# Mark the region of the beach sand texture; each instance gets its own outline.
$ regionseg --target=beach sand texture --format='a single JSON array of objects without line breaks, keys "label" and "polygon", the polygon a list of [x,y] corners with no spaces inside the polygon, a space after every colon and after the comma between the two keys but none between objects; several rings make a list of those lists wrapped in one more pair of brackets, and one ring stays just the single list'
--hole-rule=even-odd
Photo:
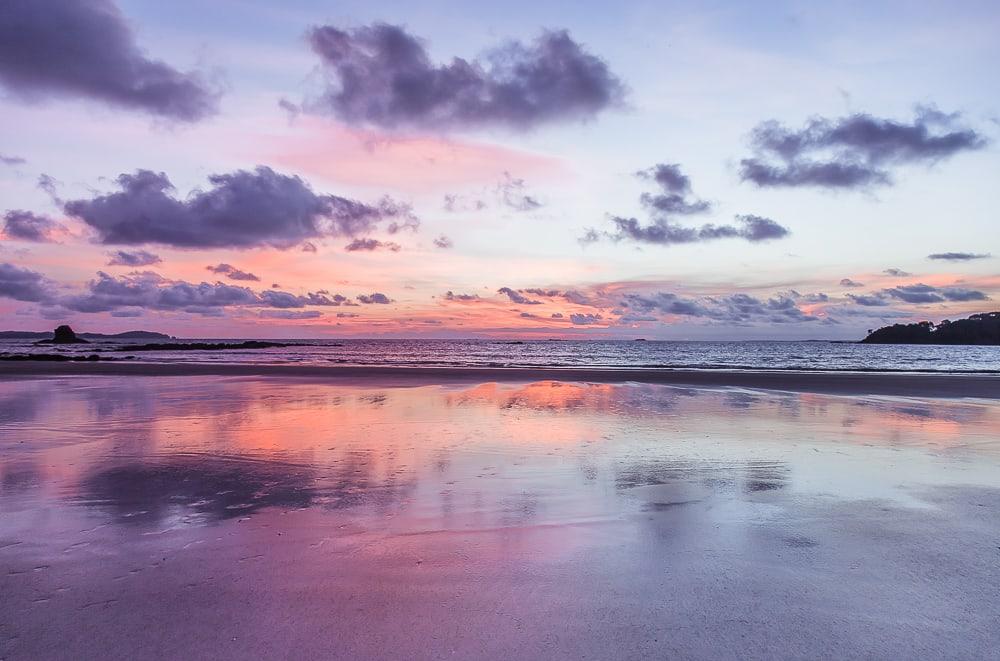
[{"label": "beach sand texture", "polygon": [[980,399],[945,398],[959,387],[945,378],[862,375],[852,384],[806,375],[784,382],[790,391],[765,390],[771,382],[683,375],[672,383],[643,383],[626,375],[564,380],[521,374],[380,373],[283,375],[281,371],[163,368],[158,376],[138,376],[148,366],[111,364],[11,367],[0,386],[0,659],[268,658],[996,658],[1000,643],[1000,400],[991,397],[989,377],[970,377]]}]

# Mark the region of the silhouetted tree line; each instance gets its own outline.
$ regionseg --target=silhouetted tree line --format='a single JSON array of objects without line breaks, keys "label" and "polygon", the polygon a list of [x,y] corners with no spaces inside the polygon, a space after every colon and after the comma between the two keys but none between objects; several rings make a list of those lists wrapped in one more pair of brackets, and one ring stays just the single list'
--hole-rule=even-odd
[{"label": "silhouetted tree line", "polygon": [[944,320],[936,325],[927,321],[909,324],[896,324],[871,331],[861,343],[900,344],[955,344],[978,345],[1000,345],[1000,312],[973,314],[968,318],[955,321]]}]

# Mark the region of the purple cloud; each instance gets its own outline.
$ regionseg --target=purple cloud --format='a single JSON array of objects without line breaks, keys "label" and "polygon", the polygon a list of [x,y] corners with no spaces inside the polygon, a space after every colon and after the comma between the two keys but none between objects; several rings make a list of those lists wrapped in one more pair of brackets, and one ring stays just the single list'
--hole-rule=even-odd
[{"label": "purple cloud", "polygon": [[6,0],[0,13],[0,82],[8,91],[28,99],[56,96],[88,98],[121,108],[138,110],[178,121],[196,121],[216,112],[218,95],[200,74],[180,71],[163,62],[148,58],[137,44],[129,22],[111,0]]},{"label": "purple cloud", "polygon": [[143,250],[128,251],[124,250],[117,250],[108,253],[110,259],[107,264],[110,266],[123,266],[134,267],[149,266],[161,263],[162,259],[156,254]]},{"label": "purple cloud", "polygon": [[3,216],[4,221],[3,234],[6,239],[33,242],[50,242],[54,240],[52,236],[53,232],[65,229],[62,225],[45,216],[22,210],[9,210]]},{"label": "purple cloud", "polygon": [[221,263],[215,266],[210,265],[205,268],[212,273],[225,275],[228,279],[236,281],[250,281],[259,282],[260,278],[255,274],[243,271],[227,263]]},{"label": "purple cloud", "polygon": [[922,162],[933,163],[961,152],[979,149],[987,144],[986,138],[972,129],[958,125],[959,115],[942,113],[932,108],[917,108],[913,122],[906,123],[860,113],[836,119],[812,118],[800,130],[792,130],[775,121],[767,121],[757,126],[750,136],[755,155],[740,161],[740,177],[761,187],[787,187],[862,188],[893,183],[890,169],[898,165]]},{"label": "purple cloud", "polygon": [[546,31],[530,45],[510,40],[476,61],[454,58],[449,64],[435,65],[422,42],[399,26],[377,23],[347,31],[330,26],[315,27],[308,33],[309,41],[331,78],[329,87],[314,106],[350,123],[374,125],[385,128],[462,129],[495,126],[524,129],[560,120],[587,120],[606,109],[623,103],[625,88],[603,60],[585,51],[566,31]]},{"label": "purple cloud", "polygon": [[297,245],[315,248],[308,240],[328,236],[352,236],[373,230],[382,222],[388,222],[387,231],[394,232],[403,227],[415,227],[418,222],[408,207],[385,198],[372,205],[332,195],[317,195],[300,177],[281,174],[261,165],[253,171],[240,170],[232,173],[209,176],[210,188],[196,191],[184,199],[174,195],[174,188],[165,174],[143,170],[117,177],[119,191],[64,203],[66,213],[85,222],[97,232],[101,243],[129,245],[152,243],[184,248],[246,248],[267,246],[285,250]]}]

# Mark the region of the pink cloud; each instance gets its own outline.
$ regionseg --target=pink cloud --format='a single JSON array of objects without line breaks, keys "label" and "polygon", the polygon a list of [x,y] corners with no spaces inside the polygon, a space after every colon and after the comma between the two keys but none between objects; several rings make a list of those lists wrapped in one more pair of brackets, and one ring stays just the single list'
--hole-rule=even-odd
[{"label": "pink cloud", "polygon": [[255,152],[246,156],[277,165],[328,183],[341,183],[410,192],[447,191],[463,185],[495,181],[505,170],[540,180],[567,174],[568,169],[562,161],[550,156],[494,145],[429,136],[385,136],[374,132],[350,129],[338,124],[315,118],[301,118],[283,134],[271,133],[253,139]]}]

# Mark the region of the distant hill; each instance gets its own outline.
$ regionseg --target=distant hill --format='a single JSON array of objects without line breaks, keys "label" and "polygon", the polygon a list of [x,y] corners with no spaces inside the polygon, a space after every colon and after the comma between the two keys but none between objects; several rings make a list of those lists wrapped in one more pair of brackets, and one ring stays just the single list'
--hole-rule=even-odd
[{"label": "distant hill", "polygon": [[935,344],[958,345],[1000,345],[1000,312],[973,314],[968,318],[955,321],[945,320],[936,325],[928,321],[909,324],[897,324],[872,331],[860,342],[874,344]]},{"label": "distant hill", "polygon": [[[166,334],[147,331],[129,331],[115,334],[87,333],[78,333],[76,336],[91,340],[153,340],[176,339]],[[6,339],[19,340],[44,340],[52,337],[52,332],[8,331],[0,331],[0,340]]]}]

